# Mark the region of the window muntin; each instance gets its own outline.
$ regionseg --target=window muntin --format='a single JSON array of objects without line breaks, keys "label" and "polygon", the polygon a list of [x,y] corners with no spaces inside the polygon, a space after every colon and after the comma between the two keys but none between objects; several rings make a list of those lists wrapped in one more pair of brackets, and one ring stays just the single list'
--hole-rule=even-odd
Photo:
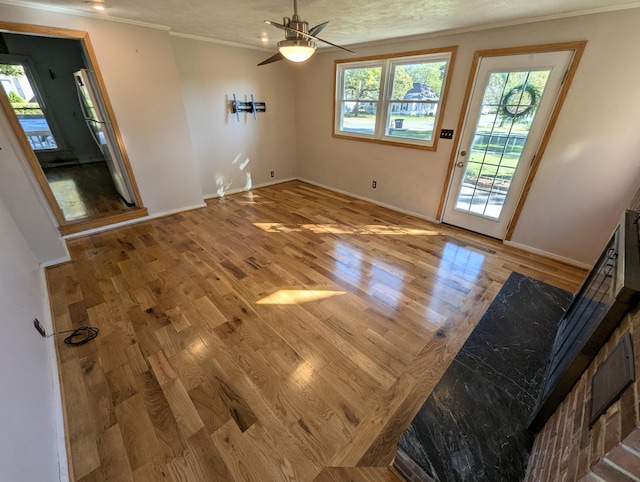
[{"label": "window muntin", "polygon": [[334,136],[381,142],[409,144],[414,147],[435,149],[437,137],[435,133],[440,126],[440,115],[446,94],[447,76],[456,47],[425,53],[388,57],[379,57],[358,61],[336,61],[336,110]]}]

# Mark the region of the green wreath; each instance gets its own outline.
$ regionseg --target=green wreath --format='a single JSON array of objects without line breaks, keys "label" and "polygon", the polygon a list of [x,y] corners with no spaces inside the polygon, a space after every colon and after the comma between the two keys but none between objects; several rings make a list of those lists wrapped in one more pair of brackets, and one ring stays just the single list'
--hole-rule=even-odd
[{"label": "green wreath", "polygon": [[[520,119],[524,118],[538,105],[541,95],[540,91],[534,86],[529,84],[514,86],[503,98],[501,104],[502,116],[515,119]],[[510,102],[513,97],[516,97],[517,102],[514,103]]]}]

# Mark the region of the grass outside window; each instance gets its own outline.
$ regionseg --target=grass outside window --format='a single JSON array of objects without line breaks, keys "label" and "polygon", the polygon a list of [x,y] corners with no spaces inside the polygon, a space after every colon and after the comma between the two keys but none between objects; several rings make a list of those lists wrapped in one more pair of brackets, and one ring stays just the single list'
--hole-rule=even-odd
[{"label": "grass outside window", "polygon": [[449,80],[448,73],[454,61],[456,46],[440,49],[358,59],[336,61],[334,136],[357,140],[387,143],[431,150],[435,150],[447,93]]}]

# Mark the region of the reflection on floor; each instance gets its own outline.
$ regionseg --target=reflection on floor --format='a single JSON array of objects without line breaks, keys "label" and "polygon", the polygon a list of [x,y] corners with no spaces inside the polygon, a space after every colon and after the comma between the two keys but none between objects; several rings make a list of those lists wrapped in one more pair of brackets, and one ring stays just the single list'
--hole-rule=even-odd
[{"label": "reflection on floor", "polygon": [[514,272],[510,276],[400,440],[399,447],[432,478],[438,482],[523,481],[533,440],[528,428],[542,384],[558,323],[571,299],[569,292]]},{"label": "reflection on floor", "polygon": [[43,170],[55,197],[65,217],[67,222],[90,219],[110,214],[120,213],[127,210],[127,206],[118,194],[116,190],[105,162],[83,164],[45,168]]}]

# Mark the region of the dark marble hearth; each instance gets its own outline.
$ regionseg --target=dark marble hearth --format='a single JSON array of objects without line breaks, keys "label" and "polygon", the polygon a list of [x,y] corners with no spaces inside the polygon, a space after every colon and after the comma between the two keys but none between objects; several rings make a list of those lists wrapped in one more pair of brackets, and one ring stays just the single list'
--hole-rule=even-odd
[{"label": "dark marble hearth", "polygon": [[571,300],[570,293],[517,273],[512,273],[428,399],[401,438],[399,447],[437,482],[464,481],[517,482],[524,478],[533,438],[527,429],[539,394],[559,321]]}]

